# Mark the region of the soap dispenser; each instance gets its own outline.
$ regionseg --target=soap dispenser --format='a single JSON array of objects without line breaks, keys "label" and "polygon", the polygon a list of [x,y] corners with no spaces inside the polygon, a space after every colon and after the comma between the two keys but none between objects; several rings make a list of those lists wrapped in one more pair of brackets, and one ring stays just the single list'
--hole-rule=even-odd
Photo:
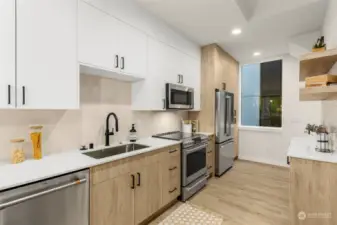
[{"label": "soap dispenser", "polygon": [[132,142],[136,142],[137,140],[137,132],[135,128],[135,124],[132,124],[132,127],[129,132],[129,141]]}]

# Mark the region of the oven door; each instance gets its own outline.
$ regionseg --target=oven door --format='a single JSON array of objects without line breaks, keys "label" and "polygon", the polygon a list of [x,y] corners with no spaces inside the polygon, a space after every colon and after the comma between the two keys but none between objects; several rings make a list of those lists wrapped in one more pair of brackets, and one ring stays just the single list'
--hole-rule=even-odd
[{"label": "oven door", "polygon": [[166,108],[169,109],[193,109],[194,107],[194,90],[195,89],[184,86],[173,84],[167,83],[166,86]]},{"label": "oven door", "polygon": [[206,154],[207,144],[203,144],[197,146],[185,149],[183,149],[182,168],[182,180],[183,186],[186,186],[201,176],[206,174],[207,173],[206,160]]}]

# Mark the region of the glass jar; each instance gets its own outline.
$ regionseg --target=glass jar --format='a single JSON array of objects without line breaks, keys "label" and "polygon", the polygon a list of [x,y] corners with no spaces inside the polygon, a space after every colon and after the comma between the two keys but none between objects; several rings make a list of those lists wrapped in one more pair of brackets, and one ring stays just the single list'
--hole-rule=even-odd
[{"label": "glass jar", "polygon": [[23,148],[24,139],[19,138],[17,139],[12,139],[11,141],[12,145],[11,154],[11,162],[14,164],[20,163],[25,161],[25,154]]},{"label": "glass jar", "polygon": [[32,142],[33,152],[33,158],[36,159],[42,159],[42,130],[43,126],[41,125],[32,125],[34,126],[30,126],[30,137]]}]

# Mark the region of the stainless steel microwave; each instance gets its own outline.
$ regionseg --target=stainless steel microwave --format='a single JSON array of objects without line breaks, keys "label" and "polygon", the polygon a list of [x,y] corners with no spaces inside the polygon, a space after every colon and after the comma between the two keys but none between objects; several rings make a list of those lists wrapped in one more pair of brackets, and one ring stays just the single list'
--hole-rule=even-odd
[{"label": "stainless steel microwave", "polygon": [[184,86],[170,83],[166,83],[166,109],[193,109],[194,107],[194,89],[189,87]]}]

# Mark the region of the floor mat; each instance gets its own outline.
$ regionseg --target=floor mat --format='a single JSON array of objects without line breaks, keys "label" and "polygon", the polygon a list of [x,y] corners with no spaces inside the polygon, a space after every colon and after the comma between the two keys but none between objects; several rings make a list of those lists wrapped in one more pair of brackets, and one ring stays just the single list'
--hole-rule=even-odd
[{"label": "floor mat", "polygon": [[185,203],[180,206],[161,222],[159,225],[213,225],[221,225],[223,221],[222,217],[214,213],[212,213],[208,211],[207,212],[203,210],[199,207],[196,207],[188,203]]}]

